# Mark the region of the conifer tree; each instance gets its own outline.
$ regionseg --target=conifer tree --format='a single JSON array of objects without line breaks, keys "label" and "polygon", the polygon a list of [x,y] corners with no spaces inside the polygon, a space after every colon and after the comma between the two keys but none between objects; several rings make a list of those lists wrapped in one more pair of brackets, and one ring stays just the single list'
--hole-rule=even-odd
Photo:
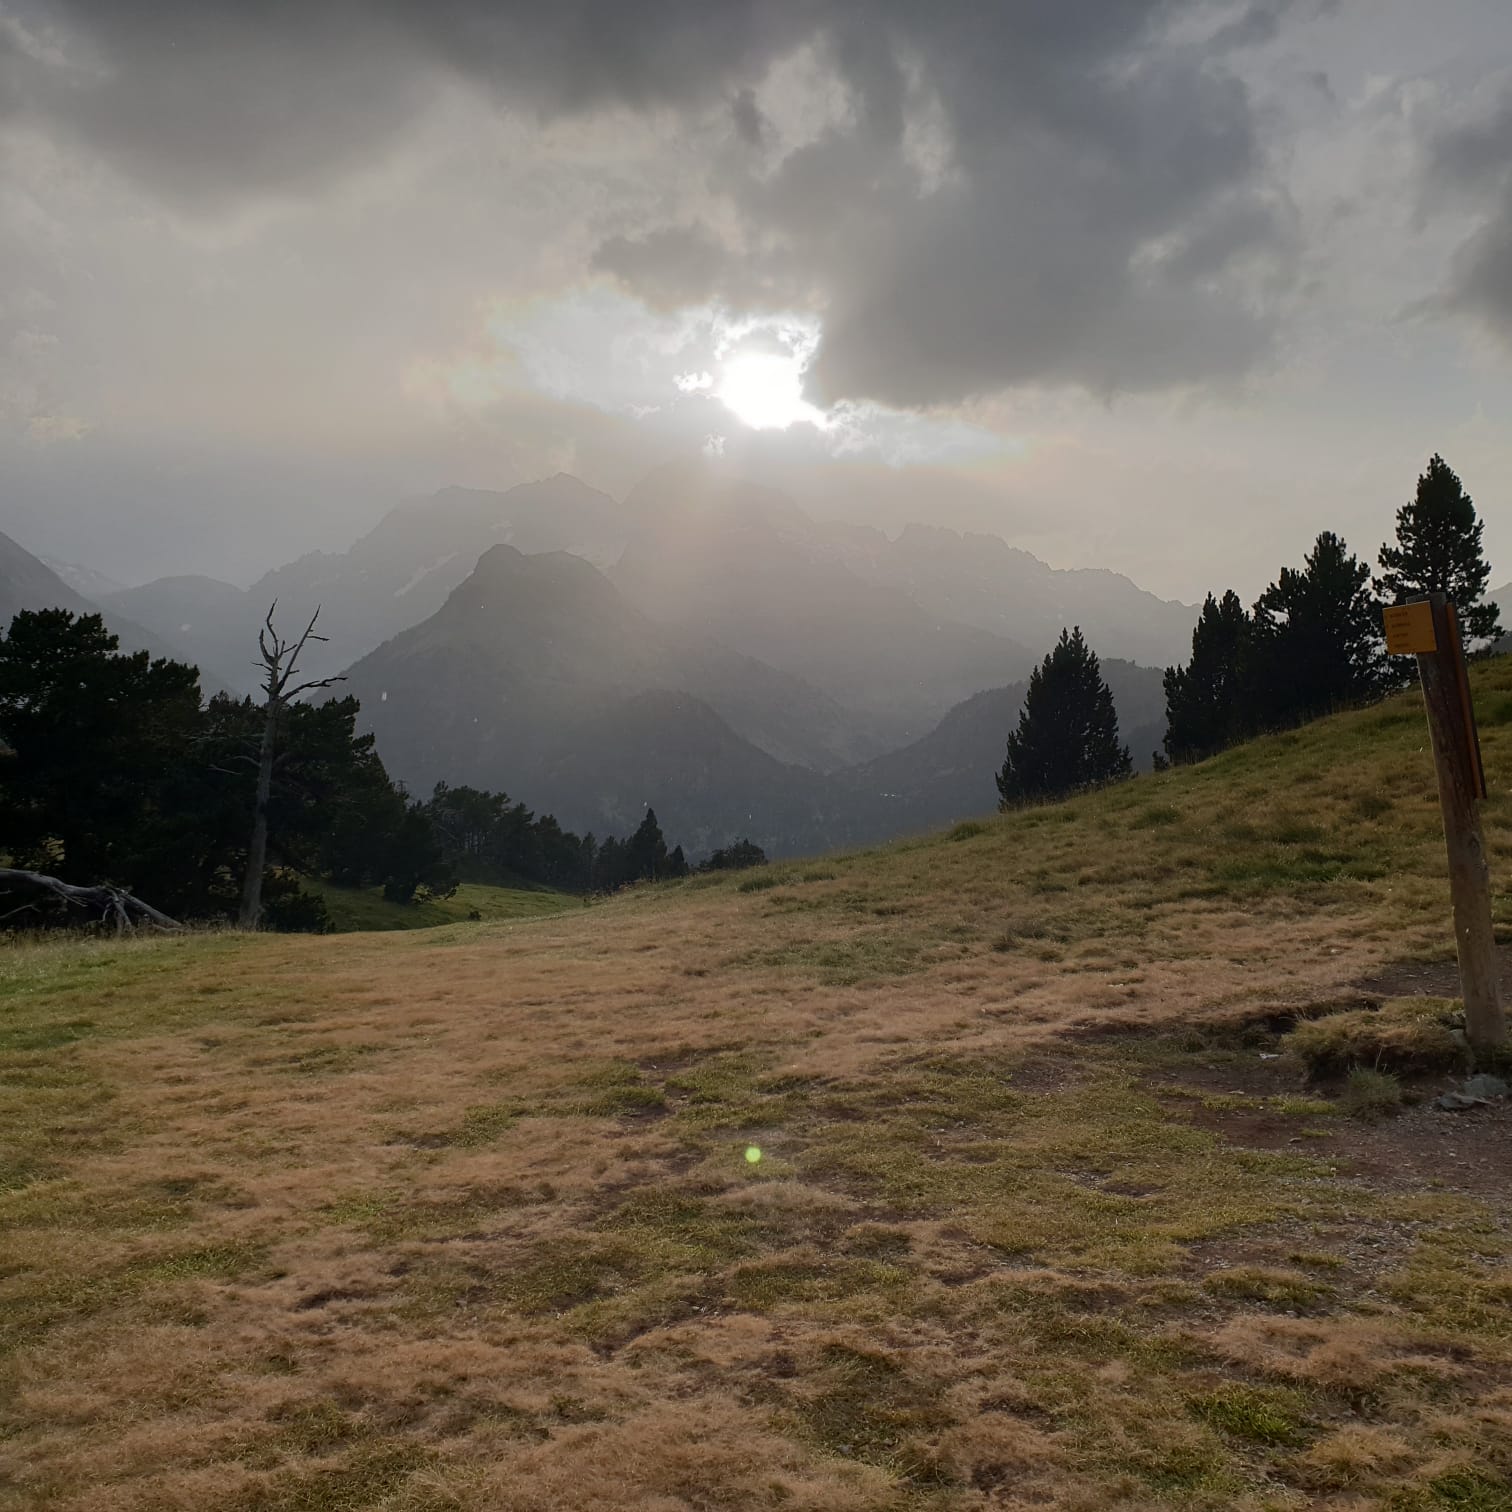
[{"label": "conifer tree", "polygon": [[628,880],[626,856],[628,844],[611,835],[607,837],[598,848],[592,867],[592,886],[599,891],[611,891],[621,886]]},{"label": "conifer tree", "polygon": [[1101,675],[1099,662],[1076,627],[1070,634],[1064,630],[1058,643],[1031,676],[1018,727],[1008,736],[1006,759],[997,779],[1002,809],[1039,797],[1054,797],[1127,776],[1133,771],[1129,749],[1119,743],[1117,714],[1110,690]]},{"label": "conifer tree", "polygon": [[1379,601],[1370,590],[1370,568],[1348,552],[1345,542],[1333,532],[1320,533],[1300,572],[1286,567],[1256,602],[1252,618],[1256,671],[1253,697],[1257,728],[1296,724],[1380,694],[1388,679]]},{"label": "conifer tree", "polygon": [[[200,716],[200,690],[196,668],[138,653],[124,655],[100,615],[47,609],[19,612],[0,636],[0,824],[11,865],[55,871],[73,884],[119,883],[168,908],[180,903],[164,883],[195,848],[188,834],[194,815],[179,778],[183,754],[195,740]],[[150,852],[161,866],[142,867]]]},{"label": "conifer tree", "polygon": [[767,858],[763,849],[748,838],[743,838],[728,846],[714,850],[700,869],[705,871],[729,869],[741,869],[766,864]]},{"label": "conifer tree", "polygon": [[626,845],[628,880],[653,880],[667,874],[669,856],[666,842],[653,809],[648,807],[643,820]]},{"label": "conifer tree", "polygon": [[1250,661],[1252,622],[1237,594],[1229,589],[1219,601],[1208,594],[1192,638],[1192,655],[1188,665],[1167,668],[1164,675],[1168,727],[1164,740],[1165,752],[1174,763],[1197,761],[1218,752],[1247,733],[1252,714],[1245,684]]},{"label": "conifer tree", "polygon": [[1471,640],[1492,640],[1500,634],[1497,604],[1482,602],[1491,569],[1482,552],[1483,525],[1459,478],[1437,453],[1418,480],[1415,498],[1396,511],[1396,545],[1383,544],[1379,553],[1380,575],[1373,583],[1378,593],[1392,603],[1401,603],[1414,596],[1435,592],[1444,593],[1455,605],[1464,635]]}]

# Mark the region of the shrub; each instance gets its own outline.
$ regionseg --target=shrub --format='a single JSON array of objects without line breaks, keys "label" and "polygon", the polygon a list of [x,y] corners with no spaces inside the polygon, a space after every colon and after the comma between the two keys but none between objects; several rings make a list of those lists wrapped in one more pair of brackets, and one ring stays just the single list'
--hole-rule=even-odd
[{"label": "shrub", "polygon": [[726,847],[715,850],[702,865],[700,869],[705,871],[738,870],[766,864],[767,858],[762,848],[747,838],[743,838]]},{"label": "shrub", "polygon": [[1399,1111],[1402,1104],[1402,1090],[1398,1078],[1392,1074],[1365,1067],[1355,1067],[1350,1073],[1338,1100],[1340,1109],[1350,1116],[1366,1121],[1374,1121]]},{"label": "shrub", "polygon": [[333,932],[336,927],[322,896],[304,891],[296,885],[287,889],[280,889],[272,896],[266,895],[262,911],[262,923],[265,928],[280,932],[296,932],[320,934]]},{"label": "shrub", "polygon": [[1361,1010],[1339,1013],[1299,1024],[1290,1037],[1290,1046],[1317,1076],[1341,1074],[1361,1066],[1398,1071],[1431,1071],[1454,1067],[1466,1061],[1466,1050],[1449,1021],[1455,1005],[1448,1000],[1423,997],[1389,1000],[1377,1011]]}]

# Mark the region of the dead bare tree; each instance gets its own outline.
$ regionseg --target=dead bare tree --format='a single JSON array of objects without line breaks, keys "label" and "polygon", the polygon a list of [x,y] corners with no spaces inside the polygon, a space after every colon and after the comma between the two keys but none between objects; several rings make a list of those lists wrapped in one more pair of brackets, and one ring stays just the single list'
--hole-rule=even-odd
[{"label": "dead bare tree", "polygon": [[341,675],[295,683],[299,659],[309,642],[328,639],[313,632],[320,610],[318,606],[300,637],[292,642],[280,637],[274,627],[275,599],[257,636],[261,662],[254,662],[263,669],[264,721],[256,764],[257,775],[254,817],[238,920],[240,928],[256,929],[262,908],[262,885],[268,844],[268,810],[277,755],[280,719],[293,700],[303,693],[345,681]]},{"label": "dead bare tree", "polygon": [[64,915],[71,908],[78,908],[95,915],[99,921],[112,923],[117,934],[133,931],[139,922],[163,931],[176,931],[184,928],[180,923],[137,898],[127,890],[108,884],[84,886],[67,883],[53,876],[22,869],[0,868],[0,888],[25,887],[34,889],[39,897],[0,915],[0,924],[24,913],[40,914],[42,903],[50,899],[60,905]]}]

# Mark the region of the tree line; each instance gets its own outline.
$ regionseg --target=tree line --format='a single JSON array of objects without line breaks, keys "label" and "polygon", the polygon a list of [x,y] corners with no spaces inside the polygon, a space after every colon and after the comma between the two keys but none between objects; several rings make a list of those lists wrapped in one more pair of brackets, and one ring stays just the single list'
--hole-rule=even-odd
[{"label": "tree line", "polygon": [[268,676],[262,701],[219,694],[203,700],[196,667],[142,653],[124,654],[99,615],[51,609],[20,612],[0,639],[0,858],[13,873],[0,892],[0,924],[11,927],[79,922],[67,889],[39,892],[20,877],[22,869],[69,884],[122,888],[175,919],[236,919],[249,926],[321,931],[332,927],[325,901],[300,883],[313,878],[348,887],[379,887],[396,904],[450,896],[461,881],[541,885],[586,893],[689,871],[681,846],[669,849],[652,809],[628,839],[582,837],[504,794],[439,784],[428,800],[415,800],[385,772],[371,734],[358,733],[359,702],[349,695],[312,703],[296,695],[340,680],[297,684],[297,652],[313,634],[313,620],[300,641],[282,641],[268,622],[261,646]]},{"label": "tree line", "polygon": [[[1193,634],[1190,660],[1164,670],[1167,728],[1156,766],[1198,761],[1257,734],[1290,726],[1379,697],[1412,675],[1410,664],[1393,664],[1386,654],[1381,610],[1421,595],[1441,592],[1454,602],[1467,645],[1490,643],[1501,633],[1498,606],[1483,599],[1491,571],[1482,549],[1483,524],[1457,475],[1436,453],[1418,480],[1415,496],[1397,511],[1395,541],[1380,546],[1375,574],[1334,532],[1321,531],[1300,569],[1285,567],[1248,610],[1234,590],[1207,596]],[[1097,658],[1078,629],[1066,632],[1033,675],[997,781],[1001,807],[1057,796],[1126,777],[1133,771],[1130,751],[1119,743],[1116,710]]]},{"label": "tree line", "polygon": [[1168,727],[1164,742],[1166,757],[1177,764],[1200,760],[1259,732],[1287,727],[1381,696],[1414,675],[1411,662],[1386,657],[1381,609],[1424,595],[1443,592],[1455,605],[1467,647],[1493,641],[1501,632],[1498,605],[1484,601],[1490,570],[1482,548],[1483,525],[1460,479],[1437,453],[1418,480],[1414,497],[1397,510],[1395,540],[1379,547],[1375,574],[1333,532],[1321,532],[1300,570],[1285,568],[1248,611],[1233,590],[1207,597],[1193,635],[1190,661],[1165,671]]}]

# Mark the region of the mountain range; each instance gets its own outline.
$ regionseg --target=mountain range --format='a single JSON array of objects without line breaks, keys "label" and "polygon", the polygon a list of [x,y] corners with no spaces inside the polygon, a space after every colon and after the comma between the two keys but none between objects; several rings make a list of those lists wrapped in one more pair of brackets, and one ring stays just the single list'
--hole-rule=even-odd
[{"label": "mountain range", "polygon": [[310,645],[306,676],[346,675],[334,693],[356,693],[389,770],[421,793],[439,779],[505,789],[578,829],[622,833],[653,803],[669,836],[695,854],[747,833],[774,854],[878,839],[992,808],[993,779],[1030,670],[1065,625],[1081,624],[1092,644],[1121,653],[1104,664],[1136,759],[1146,762],[1164,727],[1158,665],[1185,657],[1196,610],[1152,596],[1111,571],[1058,571],[995,537],[915,524],[893,539],[875,529],[813,519],[784,495],[694,466],[656,471],[621,502],[565,474],[500,492],[452,487],[397,507],[345,552],[306,554],[245,589],[204,576],[172,576],[127,589],[85,569],[69,569],[87,596],[11,542],[0,562],[0,612],[52,602],[104,611],[124,641],[197,662],[206,686],[251,692],[256,630],[273,602],[283,630],[298,630],[318,605],[326,641]]},{"label": "mountain range", "polygon": [[87,599],[46,562],[26,550],[8,536],[0,532],[0,627],[8,627],[13,617],[21,611],[61,608],[77,614],[102,613],[108,628],[118,636],[122,650],[130,652],[146,650],[155,657],[184,656],[181,648],[115,609]]},{"label": "mountain range", "polygon": [[[650,617],[630,603],[614,579],[568,553],[526,554],[496,545],[434,616],[381,646],[352,667],[342,691],[356,694],[391,772],[422,792],[441,779],[520,792],[574,829],[621,833],[654,805],[665,830],[695,855],[744,835],[775,855],[878,840],[993,809],[997,796],[993,779],[1026,691],[1024,681],[970,695],[919,740],[840,766],[841,736],[865,728],[824,693],[789,674]],[[1145,765],[1164,730],[1162,672],[1113,659],[1106,674]],[[818,727],[828,738],[821,751],[805,753],[800,741]]]}]

